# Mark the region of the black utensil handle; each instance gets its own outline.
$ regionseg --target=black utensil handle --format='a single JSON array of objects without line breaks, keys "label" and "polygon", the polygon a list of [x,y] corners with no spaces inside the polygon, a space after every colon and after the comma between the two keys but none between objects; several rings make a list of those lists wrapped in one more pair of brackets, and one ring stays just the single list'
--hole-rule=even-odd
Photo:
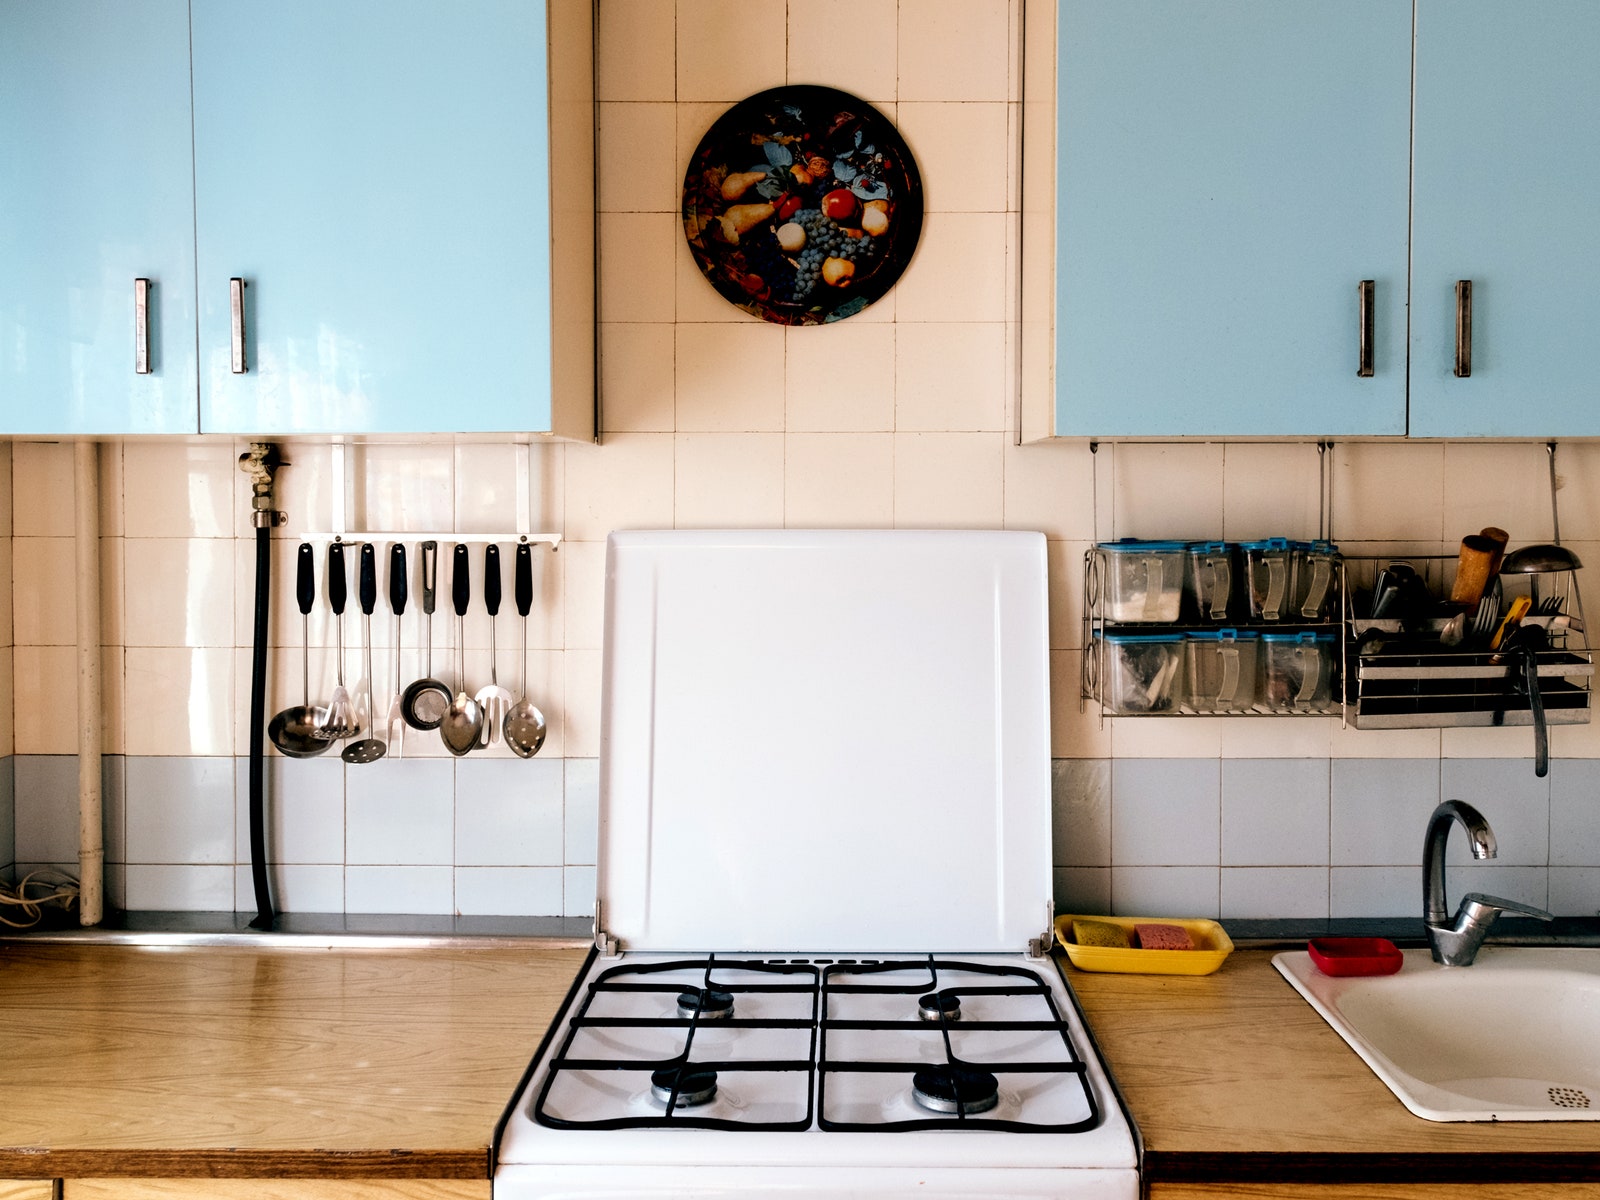
[{"label": "black utensil handle", "polygon": [[470,586],[468,552],[468,547],[462,543],[454,547],[452,573],[452,598],[456,615],[465,617],[470,601]]},{"label": "black utensil handle", "polygon": [[514,584],[516,605],[520,616],[526,618],[531,608],[533,593],[532,564],[532,546],[526,542],[521,542],[516,548],[514,569],[515,575]]},{"label": "black utensil handle", "polygon": [[408,595],[407,566],[407,558],[404,544],[397,542],[391,546],[389,578],[389,599],[392,611],[397,616],[403,615],[406,607]]},{"label": "black utensil handle", "polygon": [[364,615],[370,616],[375,608],[377,594],[375,556],[374,546],[370,543],[363,543],[360,548],[359,565],[359,602]]},{"label": "black utensil handle", "polygon": [[484,599],[486,610],[491,617],[497,616],[502,596],[502,587],[499,550],[496,544],[491,543],[486,546],[484,568]]},{"label": "black utensil handle", "polygon": [[331,610],[337,616],[343,614],[347,598],[347,579],[344,558],[344,545],[340,542],[334,542],[329,545],[327,579],[328,597]]},{"label": "black utensil handle", "polygon": [[438,542],[431,540],[420,542],[419,549],[423,613],[430,616],[435,612],[436,604],[438,569]]},{"label": "black utensil handle", "polygon": [[298,607],[302,616],[308,616],[315,601],[314,548],[310,542],[300,544],[297,553],[296,576],[296,595]]}]

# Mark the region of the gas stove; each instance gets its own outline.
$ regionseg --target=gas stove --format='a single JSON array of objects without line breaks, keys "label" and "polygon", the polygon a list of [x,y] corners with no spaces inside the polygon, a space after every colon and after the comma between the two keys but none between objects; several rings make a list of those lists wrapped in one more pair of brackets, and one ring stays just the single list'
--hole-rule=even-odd
[{"label": "gas stove", "polygon": [[496,1198],[731,1196],[1138,1196],[1136,1140],[1071,994],[1048,951],[1051,921],[1048,663],[1044,538],[1016,532],[747,531],[613,534],[608,547],[596,945],[496,1132]]}]

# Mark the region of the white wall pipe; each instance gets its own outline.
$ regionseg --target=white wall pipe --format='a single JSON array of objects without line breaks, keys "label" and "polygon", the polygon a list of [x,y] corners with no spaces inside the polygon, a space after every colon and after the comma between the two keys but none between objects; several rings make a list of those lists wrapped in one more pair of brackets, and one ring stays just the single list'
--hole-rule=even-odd
[{"label": "white wall pipe", "polygon": [[104,859],[103,828],[101,699],[102,695],[100,596],[100,551],[98,445],[90,440],[74,443],[76,620],[79,795],[79,919],[82,926],[95,926],[102,920]]}]

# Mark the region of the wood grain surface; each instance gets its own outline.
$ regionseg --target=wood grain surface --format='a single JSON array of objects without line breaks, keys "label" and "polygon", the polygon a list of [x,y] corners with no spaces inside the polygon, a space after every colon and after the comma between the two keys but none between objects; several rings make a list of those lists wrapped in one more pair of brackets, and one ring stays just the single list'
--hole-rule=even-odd
[{"label": "wood grain surface", "polygon": [[16,1180],[0,1179],[0,1200],[55,1200],[56,1196],[54,1180]]},{"label": "wood grain surface", "polygon": [[9,1098],[0,1122],[0,1177],[173,1176],[270,1176],[486,1178],[492,1128],[582,961],[584,951],[494,947],[441,950],[40,945],[0,943],[0,1092]]},{"label": "wood grain surface", "polygon": [[1201,1182],[1284,1181],[1366,1183],[1400,1179],[1430,1182],[1600,1181],[1600,1122],[1435,1123],[1414,1116],[1271,966],[1271,950],[1244,950],[1234,953],[1215,975],[1191,977],[1086,973],[1067,967],[1068,978],[1142,1133],[1150,1179]]}]

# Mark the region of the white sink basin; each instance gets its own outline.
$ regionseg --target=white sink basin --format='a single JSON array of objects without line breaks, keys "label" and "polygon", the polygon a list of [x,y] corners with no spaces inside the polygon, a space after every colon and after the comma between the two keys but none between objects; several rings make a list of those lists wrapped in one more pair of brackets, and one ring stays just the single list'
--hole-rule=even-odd
[{"label": "white sink basin", "polygon": [[1433,1121],[1553,1121],[1600,1120],[1600,950],[1584,948],[1487,947],[1480,950],[1473,966],[1448,968],[1433,963],[1427,948],[1405,950],[1403,968],[1393,975],[1337,978],[1321,974],[1305,951],[1275,955],[1275,966],[1414,1114]]}]

